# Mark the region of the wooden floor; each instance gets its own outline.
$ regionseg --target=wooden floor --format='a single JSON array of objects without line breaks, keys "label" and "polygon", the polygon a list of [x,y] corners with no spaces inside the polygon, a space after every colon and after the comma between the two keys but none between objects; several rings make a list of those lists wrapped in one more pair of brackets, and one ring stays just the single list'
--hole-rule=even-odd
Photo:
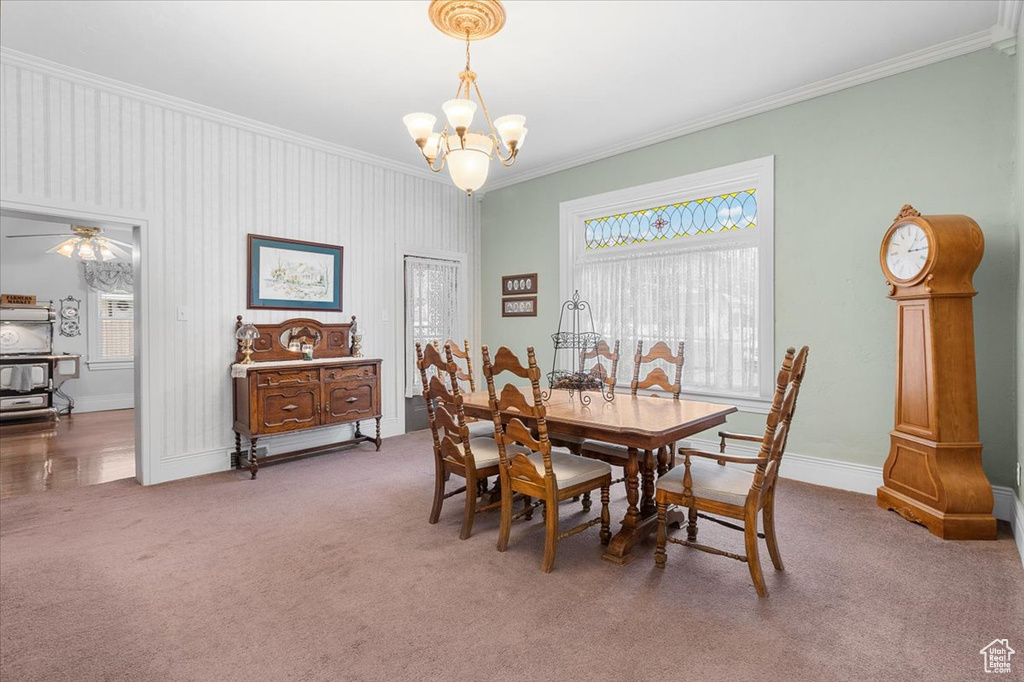
[{"label": "wooden floor", "polygon": [[46,490],[68,489],[121,479],[135,476],[134,433],[134,409],[76,414],[63,418],[57,423],[50,421],[17,422],[0,424],[0,499]]}]

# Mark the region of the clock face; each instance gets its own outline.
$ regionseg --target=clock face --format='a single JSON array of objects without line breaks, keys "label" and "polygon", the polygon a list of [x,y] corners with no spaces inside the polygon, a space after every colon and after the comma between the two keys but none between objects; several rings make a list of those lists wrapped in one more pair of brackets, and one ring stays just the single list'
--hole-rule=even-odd
[{"label": "clock face", "polygon": [[885,264],[891,275],[900,280],[910,280],[919,275],[924,268],[928,260],[930,245],[928,236],[920,226],[914,223],[905,223],[898,226],[892,231],[885,249]]}]

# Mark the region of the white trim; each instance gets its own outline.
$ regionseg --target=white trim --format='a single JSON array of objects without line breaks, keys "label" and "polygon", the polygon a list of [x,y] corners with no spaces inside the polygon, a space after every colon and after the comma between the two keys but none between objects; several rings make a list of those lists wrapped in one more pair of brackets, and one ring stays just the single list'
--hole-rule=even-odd
[{"label": "white trim", "polygon": [[[852,463],[785,452],[779,474],[783,478],[874,496],[877,490],[883,483],[882,467]],[[1021,506],[1012,488],[1005,486],[992,486],[994,501],[993,514],[997,519],[1014,523],[1014,502]],[[708,452],[719,452],[719,441],[695,438],[686,440],[686,446]],[[730,443],[727,451],[740,455],[757,456],[759,448],[748,445],[737,445]]]},{"label": "white trim", "polygon": [[132,227],[133,263],[135,282],[134,338],[135,342],[134,390],[135,404],[134,418],[136,478],[143,486],[168,480],[159,464],[158,444],[149,442],[152,419],[149,397],[152,386],[151,372],[146,362],[146,356],[150,309],[148,294],[152,290],[146,258],[152,218],[146,213],[114,209],[118,213],[102,213],[90,205],[54,199],[45,199],[46,203],[35,197],[29,197],[13,192],[7,192],[0,200],[0,211],[55,218],[57,222],[89,221],[100,224]]},{"label": "white trim", "polygon": [[[585,260],[601,257],[586,254],[583,247],[582,222],[587,219],[690,199],[702,198],[740,189],[757,189],[757,226],[749,236],[740,232],[739,239],[757,239],[759,262],[759,354],[764,360],[759,368],[760,398],[746,399],[752,407],[760,409],[763,403],[770,400],[774,374],[774,155],[760,158],[560,203],[559,252],[559,301],[568,300],[575,288],[575,264],[579,258]],[[680,239],[650,246],[622,247],[632,253],[680,248],[702,248],[723,240],[735,241],[737,235],[722,236],[712,235],[686,244]],[[711,393],[701,393],[707,400],[719,401],[727,396]]]},{"label": "white trim", "polygon": [[997,22],[992,28],[992,47],[1001,53],[1011,56],[1016,55],[1017,31],[1024,5],[1024,0],[1000,0],[997,9]]},{"label": "white trim", "polygon": [[1024,564],[1024,505],[1018,497],[1014,496],[1012,501],[1014,511],[1014,515],[1012,523],[1014,537],[1023,566]]},{"label": "white trim", "polygon": [[[208,474],[230,471],[230,458],[234,451],[232,447],[189,453],[165,458],[160,461],[162,477],[160,481],[168,481]],[[349,435],[342,435],[340,439],[348,438],[354,431],[354,425],[342,425],[337,428],[328,428],[292,434],[284,434],[260,439],[258,447],[267,447],[269,452],[286,452],[331,444],[339,440],[339,431],[348,431]],[[400,435],[403,431],[399,429],[398,419],[392,418],[381,422],[382,438]],[[374,452],[367,443],[356,446],[368,452]],[[369,424],[374,428],[372,419],[363,421],[363,425]],[[243,438],[243,449],[248,449],[248,444]],[[381,455],[387,454],[382,444]],[[272,475],[266,472],[263,476]],[[247,478],[249,472],[244,472]]]},{"label": "white trim", "polygon": [[74,398],[74,407],[73,414],[104,411],[130,409],[135,406],[134,393],[125,393],[123,394],[115,394],[95,396],[83,396]]},{"label": "white trim", "polygon": [[586,153],[519,172],[514,168],[488,184],[487,191],[493,191],[683,136],[874,81],[939,62],[989,48],[1003,38],[1003,32],[990,28],[859,69],[724,110],[714,114],[694,119],[642,136],[631,136],[621,143],[602,146],[600,150]]},{"label": "white trim", "polygon": [[[156,106],[163,107],[212,122],[230,126],[246,131],[364,163],[445,184],[449,182],[446,174],[434,173],[424,166],[401,162],[281,128],[194,102],[137,86],[4,47],[0,47],[0,62],[23,68],[59,79],[69,80],[82,85]],[[410,146],[410,155],[420,156],[415,148]]]}]

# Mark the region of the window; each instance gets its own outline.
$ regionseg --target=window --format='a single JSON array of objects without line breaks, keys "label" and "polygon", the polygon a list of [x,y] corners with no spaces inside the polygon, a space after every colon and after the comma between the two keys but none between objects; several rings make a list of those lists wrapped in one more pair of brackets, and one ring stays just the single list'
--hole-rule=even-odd
[{"label": "window", "polygon": [[89,332],[89,368],[93,370],[129,368],[133,365],[134,347],[134,303],[132,294],[98,292],[90,292],[90,312],[93,316]]},{"label": "window", "polygon": [[683,391],[689,398],[723,399],[748,408],[762,409],[771,395],[773,374],[773,156],[758,160],[565,203],[561,207],[562,298],[568,298],[575,289],[592,305],[596,331],[608,339],[620,339],[624,361],[619,364],[621,387],[631,380],[633,350],[640,339],[648,348],[661,339],[674,348],[679,341],[685,341]]},{"label": "window", "polygon": [[406,255],[405,260],[405,291],[406,341],[408,361],[406,375],[406,397],[413,397],[422,393],[419,370],[415,367],[415,343],[425,344],[435,341],[462,340],[465,328],[465,308],[462,302],[465,294],[460,284],[464,267],[462,260],[454,260]]}]

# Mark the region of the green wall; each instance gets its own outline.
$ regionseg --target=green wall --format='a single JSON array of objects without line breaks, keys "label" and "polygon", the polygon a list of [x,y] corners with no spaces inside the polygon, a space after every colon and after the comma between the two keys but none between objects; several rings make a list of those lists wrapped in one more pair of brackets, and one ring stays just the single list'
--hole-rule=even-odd
[{"label": "green wall", "polygon": [[[775,303],[777,356],[789,345],[810,345],[809,369],[789,449],[794,453],[878,466],[884,462],[893,415],[895,359],[895,304],[889,300],[877,258],[880,240],[903,203],[911,203],[924,213],[964,213],[976,219],[986,235],[986,255],[974,281],[980,293],[975,302],[979,394],[984,466],[994,485],[1011,485],[1016,457],[1015,352],[1019,225],[1012,200],[1016,65],[1012,58],[986,50],[487,193],[482,205],[482,342],[521,350],[534,343],[543,366],[550,364],[550,335],[557,327],[559,202],[775,154]],[[500,317],[500,275],[539,271],[539,314],[537,318]],[[739,414],[730,419],[730,427],[758,432],[764,426],[761,414]]]}]

